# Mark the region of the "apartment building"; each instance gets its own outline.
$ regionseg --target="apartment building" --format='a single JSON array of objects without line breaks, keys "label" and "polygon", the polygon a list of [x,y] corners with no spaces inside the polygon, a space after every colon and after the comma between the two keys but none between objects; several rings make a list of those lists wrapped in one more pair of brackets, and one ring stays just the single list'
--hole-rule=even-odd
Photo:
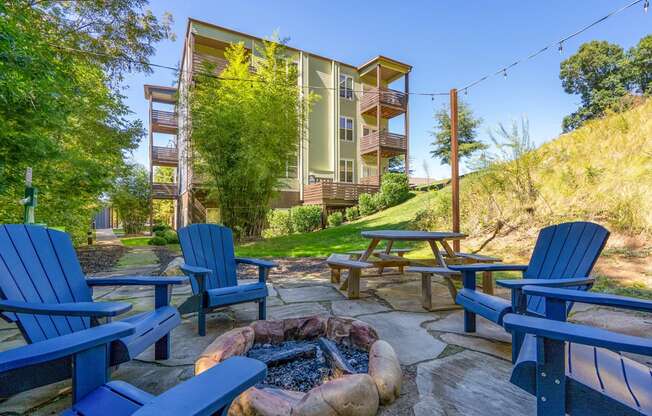
[{"label": "apartment building", "polygon": [[[297,65],[302,91],[312,91],[320,97],[313,105],[304,129],[301,134],[296,163],[289,163],[278,198],[271,204],[276,207],[289,207],[300,204],[321,205],[326,211],[354,205],[361,193],[377,192],[383,173],[388,172],[390,160],[403,162],[407,172],[409,145],[409,74],[412,66],[387,57],[378,56],[359,66],[352,65],[287,46],[288,59]],[[153,199],[171,199],[176,201],[177,227],[195,222],[219,221],[219,213],[202,186],[202,179],[193,172],[192,138],[190,132],[191,115],[188,110],[188,90],[204,61],[214,63],[217,76],[228,65],[223,53],[230,44],[242,42],[249,51],[254,69],[257,52],[262,45],[262,39],[212,24],[189,18],[184,44],[178,88],[145,85],[145,98],[150,102],[150,132],[149,137],[150,169],[153,174],[154,166],[170,166],[176,169],[176,183],[152,183]]]}]

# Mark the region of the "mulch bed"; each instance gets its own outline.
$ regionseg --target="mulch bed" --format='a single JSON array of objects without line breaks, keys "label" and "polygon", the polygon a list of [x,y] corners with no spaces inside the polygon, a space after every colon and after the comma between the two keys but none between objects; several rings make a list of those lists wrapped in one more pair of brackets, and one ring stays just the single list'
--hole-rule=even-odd
[{"label": "mulch bed", "polygon": [[157,256],[160,267],[159,273],[163,272],[168,264],[176,257],[180,256],[180,253],[172,251],[165,247],[160,247],[154,246],[154,252]]},{"label": "mulch bed", "polygon": [[110,271],[127,250],[127,247],[116,245],[99,245],[95,246],[85,246],[77,249],[77,255],[83,271],[85,274],[89,274],[101,272]]}]

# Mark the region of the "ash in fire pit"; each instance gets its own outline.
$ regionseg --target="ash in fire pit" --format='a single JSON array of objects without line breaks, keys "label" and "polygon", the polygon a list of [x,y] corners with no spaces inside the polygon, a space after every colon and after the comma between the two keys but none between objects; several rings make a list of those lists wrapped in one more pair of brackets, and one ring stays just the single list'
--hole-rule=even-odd
[{"label": "ash in fire pit", "polygon": [[321,340],[286,341],[279,344],[256,344],[248,351],[247,356],[265,362],[268,366],[267,378],[262,382],[266,385],[294,391],[306,392],[328,380],[339,376],[343,373],[347,374],[356,373],[367,373],[369,360],[368,352],[357,348],[340,343],[336,343],[322,338]]}]

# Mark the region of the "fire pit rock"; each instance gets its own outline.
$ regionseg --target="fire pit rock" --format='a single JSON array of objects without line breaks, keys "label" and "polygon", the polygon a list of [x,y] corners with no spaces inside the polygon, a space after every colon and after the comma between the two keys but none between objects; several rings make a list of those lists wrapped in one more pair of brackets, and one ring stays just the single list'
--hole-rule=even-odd
[{"label": "fire pit rock", "polygon": [[229,416],[369,416],[377,414],[379,404],[390,404],[401,394],[402,371],[397,357],[392,347],[386,342],[378,339],[376,331],[366,323],[352,318],[314,316],[281,320],[256,321],[248,326],[231,330],[222,335],[209,345],[195,363],[195,374],[198,374],[228,358],[235,355],[246,355],[254,344],[277,344],[287,341],[313,340],[323,337],[338,343],[358,348],[369,352],[368,374],[345,374],[327,381],[304,393],[272,387],[254,387],[239,396],[233,403],[229,411]]}]

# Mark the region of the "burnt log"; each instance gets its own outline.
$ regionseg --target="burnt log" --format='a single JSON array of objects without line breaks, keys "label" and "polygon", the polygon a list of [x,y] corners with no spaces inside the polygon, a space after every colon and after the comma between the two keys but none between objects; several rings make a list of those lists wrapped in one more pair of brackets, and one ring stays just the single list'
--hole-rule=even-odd
[{"label": "burnt log", "polygon": [[335,373],[339,373],[339,375],[355,374],[356,372],[341,353],[338,348],[335,342],[325,337],[320,337],[318,341],[319,346],[323,353],[329,365]]},{"label": "burnt log", "polygon": [[254,355],[250,354],[249,356],[263,362],[269,367],[277,366],[299,358],[314,358],[316,355],[316,345],[306,345],[285,349],[285,350],[270,352],[261,352]]}]

